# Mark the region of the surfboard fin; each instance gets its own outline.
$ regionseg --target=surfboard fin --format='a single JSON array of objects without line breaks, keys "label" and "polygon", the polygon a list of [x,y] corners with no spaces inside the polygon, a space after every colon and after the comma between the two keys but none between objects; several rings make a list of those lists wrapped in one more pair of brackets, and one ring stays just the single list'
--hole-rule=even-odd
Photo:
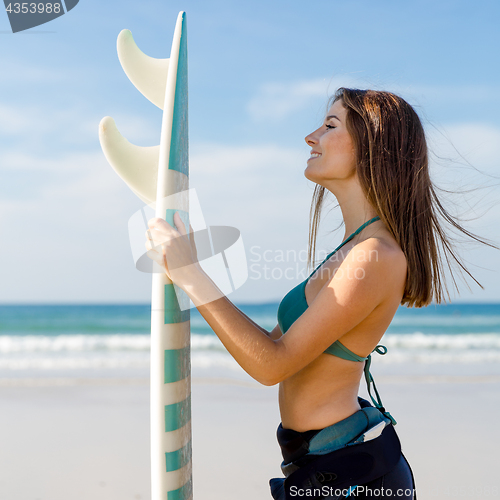
[{"label": "surfboard fin", "polygon": [[102,119],[99,126],[99,138],[101,146],[107,160],[116,172],[131,189],[144,203],[149,204],[156,201],[156,196],[158,169],[159,153],[160,146],[143,147],[132,144],[120,133],[113,119],[109,116]]},{"label": "surfboard fin", "polygon": [[149,100],[163,111],[167,76],[168,71],[169,59],[161,59],[153,58],[147,55],[139,49],[134,40],[130,30],[124,29],[119,34],[117,40],[117,47],[118,57],[122,67],[129,79],[138,90]]}]

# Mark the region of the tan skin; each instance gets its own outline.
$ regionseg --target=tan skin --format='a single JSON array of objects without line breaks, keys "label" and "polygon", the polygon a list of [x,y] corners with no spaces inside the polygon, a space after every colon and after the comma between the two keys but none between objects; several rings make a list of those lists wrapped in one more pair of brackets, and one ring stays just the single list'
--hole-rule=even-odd
[{"label": "tan skin", "polygon": [[[380,220],[370,224],[322,266],[308,281],[305,291],[308,308],[282,336],[278,324],[270,333],[257,325],[225,297],[197,263],[195,246],[185,236],[186,230],[177,212],[173,219],[178,231],[161,219],[152,219],[149,224],[152,241],[147,240],[148,255],[164,268],[167,276],[186,292],[230,353],[245,371],[264,385],[279,385],[279,402],[283,427],[301,432],[326,427],[346,418],[360,409],[357,400],[358,389],[363,372],[364,363],[349,361],[324,353],[325,349],[337,340],[356,354],[365,357],[376,347],[391,321],[402,299],[406,277],[406,259],[401,249]],[[345,225],[345,239],[361,225],[377,215],[364,196],[355,171],[355,156],[352,141],[345,125],[346,111],[339,100],[329,110],[322,126],[305,138],[312,151],[305,173],[306,178],[327,188],[338,199]]]}]

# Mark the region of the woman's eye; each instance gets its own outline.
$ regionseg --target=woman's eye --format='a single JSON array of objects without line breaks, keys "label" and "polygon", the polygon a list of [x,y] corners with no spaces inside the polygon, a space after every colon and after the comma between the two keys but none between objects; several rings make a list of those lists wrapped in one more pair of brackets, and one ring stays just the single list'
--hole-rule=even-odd
[{"label": "woman's eye", "polygon": [[325,124],[326,128],[329,129],[334,129],[337,128],[331,125]]}]

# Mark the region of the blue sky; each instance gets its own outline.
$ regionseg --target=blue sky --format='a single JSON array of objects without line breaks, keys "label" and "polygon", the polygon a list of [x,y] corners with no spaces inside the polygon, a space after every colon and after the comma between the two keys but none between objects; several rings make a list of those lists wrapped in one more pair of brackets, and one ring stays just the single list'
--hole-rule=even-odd
[{"label": "blue sky", "polygon": [[[47,24],[23,33],[11,34],[6,12],[0,13],[0,215],[1,227],[0,302],[149,302],[150,276],[135,271],[128,242],[127,220],[142,204],[116,175],[102,155],[98,139],[98,124],[103,116],[113,116],[122,134],[135,144],[146,146],[158,144],[162,113],[134,89],[122,71],[116,53],[116,38],[121,29],[130,28],[139,47],[151,57],[168,58],[177,13],[186,10],[188,31],[191,179],[209,224],[239,227],[251,266],[250,279],[229,298],[237,302],[278,300],[303,278],[258,279],[261,263],[255,262],[255,254],[305,250],[307,243],[308,217],[313,185],[302,176],[309,149],[302,139],[321,122],[328,96],[340,85],[396,91],[415,106],[423,120],[433,153],[432,175],[440,187],[451,189],[481,188],[468,194],[445,195],[443,199],[453,213],[470,220],[465,223],[470,230],[500,243],[498,159],[500,155],[500,67],[498,63],[500,7],[497,1],[378,1],[270,2],[81,0],[71,12]],[[500,301],[498,251],[475,244],[459,243],[460,253],[485,290],[469,281],[472,292],[459,280],[462,301]],[[328,234],[340,224],[339,211],[325,212],[319,246],[322,251],[332,250],[343,238],[343,228]],[[276,271],[306,266],[296,258],[270,264]]]}]

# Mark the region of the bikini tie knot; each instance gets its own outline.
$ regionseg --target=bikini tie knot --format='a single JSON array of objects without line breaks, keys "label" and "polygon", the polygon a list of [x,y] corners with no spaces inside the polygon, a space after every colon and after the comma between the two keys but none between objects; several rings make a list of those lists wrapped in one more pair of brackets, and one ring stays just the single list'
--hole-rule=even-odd
[{"label": "bikini tie knot", "polygon": [[371,352],[377,352],[378,354],[385,355],[388,351],[387,347],[382,345],[377,345],[373,351]]}]

